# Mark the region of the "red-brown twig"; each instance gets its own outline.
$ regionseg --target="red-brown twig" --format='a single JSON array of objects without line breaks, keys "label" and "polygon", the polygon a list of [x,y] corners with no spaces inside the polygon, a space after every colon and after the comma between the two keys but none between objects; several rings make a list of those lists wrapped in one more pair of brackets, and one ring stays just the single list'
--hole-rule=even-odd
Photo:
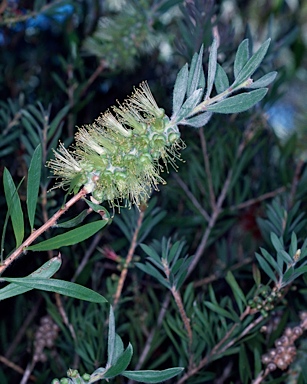
[{"label": "red-brown twig", "polygon": [[48,229],[56,224],[57,220],[72,206],[87,194],[89,192],[84,188],[83,188],[72,198],[62,207],[44,224],[38,229],[32,232],[30,236],[8,257],[4,260],[2,265],[0,265],[0,275],[25,251],[27,247],[31,245],[38,237]]},{"label": "red-brown twig", "polygon": [[137,223],[131,242],[127,257],[126,259],[124,268],[122,269],[117,288],[115,295],[114,294],[113,309],[115,310],[121,296],[122,290],[127,276],[128,270],[128,268],[132,260],[137,244],[137,239],[143,220],[145,212],[142,209],[139,214],[139,217]]}]

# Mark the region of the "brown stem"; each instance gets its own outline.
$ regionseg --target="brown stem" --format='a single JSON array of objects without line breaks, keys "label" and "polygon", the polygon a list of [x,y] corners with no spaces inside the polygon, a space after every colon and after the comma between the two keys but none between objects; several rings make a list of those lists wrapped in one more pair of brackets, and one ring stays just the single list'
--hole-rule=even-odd
[{"label": "brown stem", "polygon": [[[232,179],[233,173],[233,169],[229,169],[227,176],[222,189],[218,198],[216,202],[211,216],[201,241],[193,257],[193,259],[189,267],[187,276],[190,275],[198,263],[203,254],[204,251],[207,245],[207,242],[211,233],[211,231],[215,224],[222,210],[222,206],[227,195],[228,189]],[[253,136],[251,129],[247,129],[241,142],[237,150],[236,159],[240,158],[246,146]]]},{"label": "brown stem", "polygon": [[[214,355],[223,353],[239,340],[243,338],[248,332],[259,324],[263,320],[263,316],[259,316],[256,320],[249,324],[239,336],[232,339],[227,344],[223,345],[231,336],[235,330],[236,330],[240,323],[235,323],[231,328],[225,335],[215,346],[210,352],[210,353],[201,360],[197,366],[191,369],[179,380],[177,384],[182,384],[198,372],[210,362],[214,356]],[[240,317],[240,322],[242,322],[245,317],[250,314],[250,307],[247,307]]]},{"label": "brown stem", "polygon": [[181,317],[188,335],[189,344],[190,366],[191,366],[193,360],[192,358],[191,351],[192,349],[193,335],[191,327],[190,320],[187,315],[185,310],[184,307],[180,293],[176,288],[174,285],[171,289],[171,292],[173,296],[179,311]]},{"label": "brown stem", "polygon": [[72,198],[61,208],[43,225],[38,229],[32,232],[32,233],[13,253],[2,262],[4,263],[0,265],[0,275],[24,252],[28,246],[30,246],[34,240],[35,240],[43,233],[48,229],[56,224],[57,220],[72,206],[87,194],[89,192],[84,188],[83,188]]},{"label": "brown stem", "polygon": [[188,187],[180,177],[178,174],[174,173],[173,176],[179,185],[186,194],[192,203],[198,211],[205,219],[208,223],[210,221],[210,217],[209,215],[206,211],[201,205],[192,193],[188,188]]},{"label": "brown stem", "polygon": [[273,191],[269,192],[266,193],[256,198],[250,199],[240,204],[234,205],[229,207],[231,211],[232,210],[237,210],[246,208],[257,203],[276,196],[277,195],[278,195],[286,190],[286,186],[282,186]]},{"label": "brown stem", "polygon": [[117,288],[116,292],[114,296],[113,309],[115,310],[116,307],[119,301],[122,291],[127,276],[128,270],[128,268],[132,260],[136,246],[137,246],[137,239],[143,220],[145,212],[145,211],[141,210],[139,216],[137,223],[131,242],[127,257],[125,263],[124,268],[122,269]]},{"label": "brown stem", "polygon": [[[19,366],[9,360],[5,357],[0,355],[0,361],[7,366],[11,368],[17,372],[21,374],[24,374],[25,372],[26,371]],[[35,382],[37,380],[35,376],[31,375],[30,374],[30,379]]]}]

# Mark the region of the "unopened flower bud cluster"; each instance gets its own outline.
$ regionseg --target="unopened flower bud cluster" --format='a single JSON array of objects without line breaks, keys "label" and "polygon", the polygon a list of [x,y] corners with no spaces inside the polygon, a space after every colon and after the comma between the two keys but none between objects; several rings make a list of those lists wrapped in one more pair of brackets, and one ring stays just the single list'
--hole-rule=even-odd
[{"label": "unopened flower bud cluster", "polygon": [[[55,153],[55,158],[46,164],[52,169],[55,176],[62,179],[56,186],[76,191],[83,186],[100,202],[107,200],[114,206],[126,199],[131,202],[137,204],[148,198],[151,190],[156,189],[159,183],[165,183],[160,173],[169,161],[175,167],[175,162],[180,156],[178,152],[184,145],[180,138],[180,134],[177,126],[172,124],[162,108],[158,107],[146,82],[144,82],[123,104],[113,108],[113,113],[108,111],[102,115],[92,124],[79,128],[75,138],[76,142],[74,148],[67,150],[62,143]],[[158,160],[162,158],[162,165]]]},{"label": "unopened flower bud cluster", "polygon": [[43,350],[46,348],[51,348],[54,346],[54,342],[58,335],[59,328],[52,320],[49,316],[45,316],[41,318],[40,325],[35,334],[34,343],[34,347],[33,362],[43,362],[47,361],[47,357]]},{"label": "unopened flower bud cluster", "polygon": [[278,368],[282,370],[287,369],[290,364],[294,361],[297,351],[294,343],[303,333],[307,328],[307,312],[305,311],[300,313],[301,322],[299,326],[291,327],[286,328],[283,334],[280,338],[275,341],[275,347],[262,356],[262,361],[267,367],[266,369],[269,371],[273,371]]},{"label": "unopened flower bud cluster", "polygon": [[271,291],[268,287],[268,290],[264,291],[260,294],[256,296],[248,302],[249,305],[253,310],[255,312],[261,311],[260,312],[263,317],[267,317],[269,312],[274,309],[276,301],[278,301],[282,296],[282,290],[278,290],[275,286]]}]

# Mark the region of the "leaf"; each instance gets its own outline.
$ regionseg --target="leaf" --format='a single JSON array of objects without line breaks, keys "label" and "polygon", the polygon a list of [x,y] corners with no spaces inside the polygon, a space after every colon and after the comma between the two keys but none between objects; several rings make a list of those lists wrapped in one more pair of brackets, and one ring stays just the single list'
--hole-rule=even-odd
[{"label": "leaf", "polygon": [[202,89],[198,89],[193,92],[193,93],[184,103],[177,115],[176,121],[179,122],[184,118],[188,117],[193,111],[193,110],[198,104],[201,99],[203,90]]},{"label": "leaf", "polygon": [[109,317],[109,321],[108,340],[108,356],[107,367],[112,365],[115,361],[114,359],[115,349],[115,341],[116,337],[115,326],[115,321],[114,312],[112,306],[110,306]]},{"label": "leaf", "polygon": [[42,154],[42,149],[40,143],[36,148],[33,154],[29,168],[28,174],[27,187],[27,199],[26,201],[31,231],[33,231],[35,214],[37,202],[40,183],[41,176]]},{"label": "leaf", "polygon": [[283,249],[284,248],[282,242],[281,244],[281,240],[278,237],[274,232],[271,232],[270,237],[272,244],[277,252],[278,251],[279,251]]},{"label": "leaf", "polygon": [[250,77],[256,70],[261,63],[263,59],[267,52],[271,39],[267,39],[261,46],[258,50],[248,61],[244,66],[235,79],[235,81],[232,86],[234,89],[245,81],[250,78]]},{"label": "leaf", "polygon": [[217,64],[215,81],[215,87],[218,95],[219,94],[223,92],[227,89],[229,88],[229,81],[227,75],[225,71],[221,65]]},{"label": "leaf", "polygon": [[37,251],[41,251],[54,250],[64,246],[68,246],[76,244],[90,237],[100,230],[105,226],[107,222],[102,220],[87,224],[47,240],[41,242],[35,245],[27,247],[27,250]]},{"label": "leaf", "polygon": [[208,70],[207,89],[205,99],[209,98],[212,91],[213,86],[216,74],[217,60],[217,41],[218,40],[214,39],[210,50],[208,65]]},{"label": "leaf", "polygon": [[231,288],[238,306],[241,314],[243,312],[243,308],[242,303],[247,304],[245,296],[234,277],[234,276],[231,271],[228,271],[225,279]]},{"label": "leaf", "polygon": [[[48,141],[54,134],[54,133],[59,126],[62,120],[65,118],[69,111],[71,107],[70,105],[67,105],[60,110],[52,121],[49,127],[48,132]],[[65,87],[65,92],[66,90],[66,85]]]},{"label": "leaf", "polygon": [[200,49],[200,50],[199,54],[195,53],[192,59],[192,60],[189,73],[188,82],[187,96],[190,97],[199,87],[201,82],[205,81],[204,80],[202,65],[203,53],[203,44]]},{"label": "leaf", "polygon": [[234,63],[234,78],[236,79],[238,75],[244,66],[247,62],[249,58],[249,41],[248,39],[244,39],[240,44],[237,50]]},{"label": "leaf", "polygon": [[120,374],[127,368],[131,361],[131,360],[133,353],[133,348],[131,344],[129,342],[128,346],[124,352],[118,358],[117,362],[105,371],[104,378],[106,379],[111,378]]},{"label": "leaf", "polygon": [[185,64],[179,72],[176,79],[173,92],[173,116],[177,114],[181,107],[183,103],[186,93],[187,89],[189,72],[188,69],[188,64]]},{"label": "leaf", "polygon": [[135,263],[135,267],[136,266],[144,272],[154,277],[163,285],[167,288],[170,288],[170,286],[168,282],[164,276],[159,272],[158,272],[156,268],[154,268],[151,264],[147,263],[144,264],[140,263]]},{"label": "leaf", "polygon": [[259,88],[266,87],[274,81],[277,75],[277,72],[275,71],[271,72],[270,72],[254,82],[250,85],[247,87],[253,89]]},{"label": "leaf", "polygon": [[234,318],[231,313],[227,311],[223,308],[221,307],[217,304],[213,304],[212,302],[206,301],[203,303],[211,310],[217,313],[223,317],[228,318],[234,321],[235,321]]},{"label": "leaf", "polygon": [[128,379],[137,381],[145,383],[158,383],[172,378],[180,374],[185,369],[181,367],[174,367],[176,368],[171,368],[163,370],[157,371],[159,370],[152,370],[130,371],[124,371],[121,375],[128,378]]},{"label": "leaf", "polygon": [[57,223],[56,226],[58,228],[71,228],[76,226],[83,222],[85,218],[86,218],[88,214],[88,209],[84,210],[78,215],[74,218],[60,223]]},{"label": "leaf", "polygon": [[262,88],[250,92],[246,92],[229,98],[216,103],[216,104],[208,106],[206,109],[212,112],[228,114],[229,113],[237,113],[245,111],[249,109],[259,102],[266,94],[268,90],[267,88]]},{"label": "leaf", "polygon": [[240,378],[243,384],[250,382],[251,376],[251,370],[247,356],[246,349],[243,343],[240,347],[239,358],[239,366]]},{"label": "leaf", "polygon": [[11,282],[32,289],[36,289],[45,291],[58,293],[67,296],[86,301],[98,303],[104,303],[108,301],[105,298],[96,292],[88,288],[82,286],[78,284],[66,281],[56,279],[42,278],[24,277],[26,278],[1,278],[1,280]]},{"label": "leaf", "polygon": [[262,256],[256,253],[256,257],[260,265],[260,266],[265,273],[276,283],[277,283],[277,279],[273,271],[270,267],[268,263],[266,262]]},{"label": "leaf", "polygon": [[9,171],[5,167],[4,169],[3,176],[3,180],[5,196],[7,202],[9,214],[11,217],[14,233],[16,241],[16,249],[22,243],[24,236],[24,223],[23,214],[19,197],[18,192],[16,188],[13,180]]},{"label": "leaf", "polygon": [[204,112],[194,117],[187,119],[181,121],[180,124],[183,125],[188,125],[196,127],[194,128],[199,128],[204,126],[208,123],[212,116],[212,113],[210,112]]},{"label": "leaf", "polygon": [[[58,256],[54,257],[45,263],[38,269],[30,274],[29,277],[33,277],[48,278],[54,275],[59,269],[62,263],[60,258],[62,257]],[[17,284],[11,283],[5,287],[0,290],[0,301],[29,291],[33,288],[27,288]]]},{"label": "leaf", "polygon": [[103,212],[104,213],[103,218],[104,220],[108,220],[110,219],[110,215],[106,208],[98,204],[94,203],[90,201],[85,198],[82,199],[89,205],[90,209],[91,207],[95,212],[99,213]]}]

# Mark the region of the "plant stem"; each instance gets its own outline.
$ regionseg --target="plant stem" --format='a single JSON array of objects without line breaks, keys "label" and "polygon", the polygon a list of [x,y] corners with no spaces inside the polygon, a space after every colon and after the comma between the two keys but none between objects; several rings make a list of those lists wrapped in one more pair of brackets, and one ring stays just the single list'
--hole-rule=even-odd
[{"label": "plant stem", "polygon": [[230,339],[233,333],[241,323],[246,316],[250,315],[250,307],[247,307],[240,317],[240,323],[235,323],[229,330],[225,335],[214,347],[207,356],[206,356],[200,361],[198,365],[189,370],[178,382],[177,384],[182,384],[188,380],[189,378],[193,376],[209,363],[215,355],[224,353],[228,349],[239,340],[243,338],[243,337],[260,323],[264,319],[263,316],[259,316],[257,319],[252,322],[236,337],[230,340],[227,344],[223,345],[228,339]]},{"label": "plant stem", "polygon": [[72,198],[62,207],[44,224],[38,229],[32,232],[30,236],[8,257],[6,258],[0,266],[0,275],[24,252],[28,246],[30,246],[34,240],[35,240],[43,233],[48,229],[56,224],[57,220],[72,206],[87,194],[89,192],[84,188],[83,188]]},{"label": "plant stem", "polygon": [[142,210],[140,212],[131,242],[127,257],[125,263],[124,268],[122,269],[117,288],[116,292],[114,296],[113,309],[115,312],[115,309],[118,304],[122,291],[127,276],[128,270],[128,268],[132,260],[137,244],[137,239],[143,220],[145,212],[146,211]]},{"label": "plant stem", "polygon": [[184,324],[185,328],[186,329],[189,342],[189,347],[190,365],[191,367],[192,359],[191,351],[192,349],[193,335],[191,327],[190,320],[187,315],[183,304],[180,292],[177,290],[175,286],[171,287],[171,292],[173,296],[179,311],[181,317]]}]

